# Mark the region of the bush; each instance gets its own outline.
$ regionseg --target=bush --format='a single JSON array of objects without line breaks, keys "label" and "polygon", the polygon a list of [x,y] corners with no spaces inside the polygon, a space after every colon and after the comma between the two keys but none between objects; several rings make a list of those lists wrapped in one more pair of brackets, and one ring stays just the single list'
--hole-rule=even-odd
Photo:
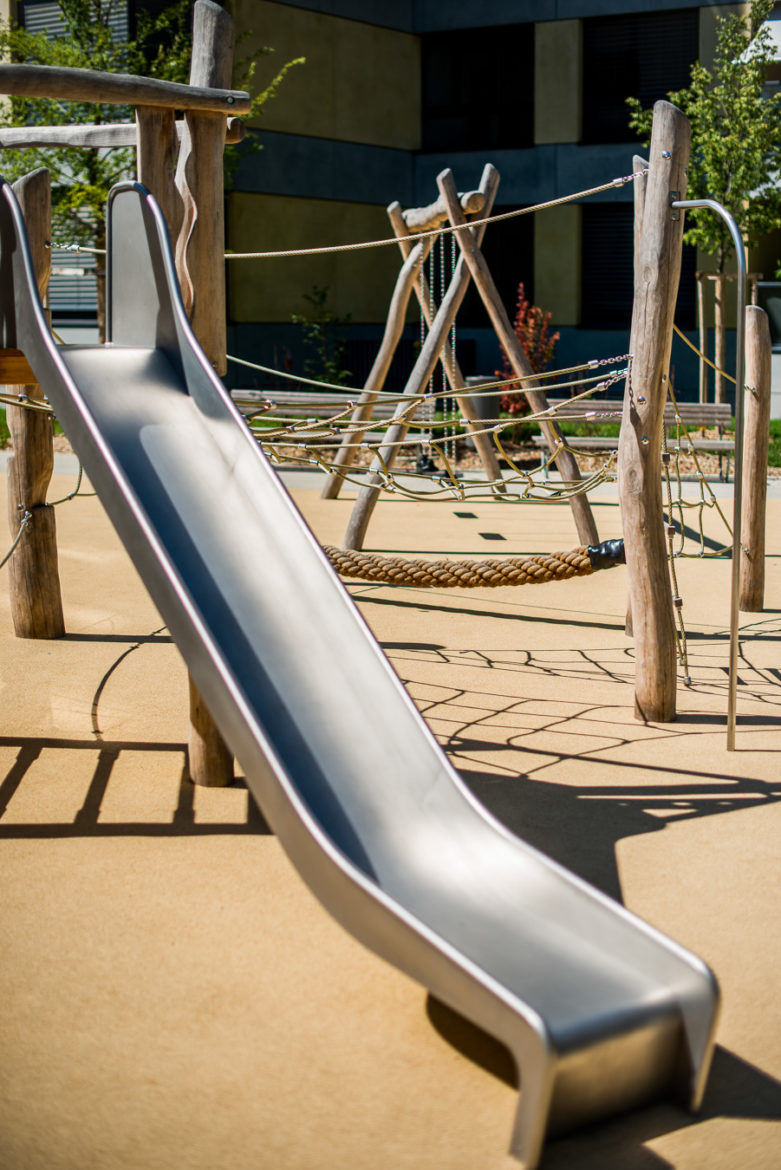
[{"label": "bush", "polygon": [[[554,333],[549,332],[551,314],[534,305],[526,298],[524,282],[518,285],[516,314],[513,323],[514,332],[534,372],[539,373],[547,369],[553,360],[557,341],[560,335],[558,331]],[[501,409],[512,415],[528,413],[528,403],[518,384],[518,389],[507,387],[500,400]],[[494,373],[504,380],[511,378],[514,372],[506,353],[502,350],[503,369]]]}]

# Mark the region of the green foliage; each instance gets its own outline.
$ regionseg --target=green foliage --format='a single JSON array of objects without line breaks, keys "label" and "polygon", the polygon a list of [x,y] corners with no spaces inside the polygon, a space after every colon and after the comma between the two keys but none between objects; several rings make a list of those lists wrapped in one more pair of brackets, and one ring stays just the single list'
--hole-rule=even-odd
[{"label": "green foliage", "polygon": [[10,437],[10,433],[6,419],[6,410],[0,407],[0,449],[5,448],[8,444]]},{"label": "green foliage", "polygon": [[[549,333],[551,313],[534,305],[526,299],[524,282],[519,282],[513,330],[534,372],[541,372],[548,368],[554,358],[559,332]],[[502,395],[500,401],[501,410],[513,415],[523,414],[529,410],[525,395],[508,387]],[[503,370],[496,372],[496,376],[504,380],[513,376],[513,370],[506,353],[502,350]]]},{"label": "green foliage", "polygon": [[[59,0],[65,28],[62,35],[51,39],[43,34],[33,34],[13,24],[0,26],[0,52],[4,58],[26,63],[94,69],[112,72],[142,73],[175,81],[188,80],[190,45],[190,6],[187,0],[178,0],[155,19],[140,15],[137,39],[124,44],[116,40],[109,24],[113,0]],[[46,166],[52,175],[53,235],[69,242],[103,245],[103,215],[108,192],[113,184],[134,174],[135,161],[133,149],[46,149],[4,150],[2,163],[4,177],[11,180],[36,168]],[[131,107],[17,97],[10,98],[2,121],[7,125],[48,125],[125,122],[134,120]]]},{"label": "green foliage", "polygon": [[768,463],[770,467],[781,467],[781,420],[776,419],[770,421],[770,435],[768,457]]},{"label": "green foliage", "polygon": [[[125,42],[116,40],[109,23],[114,0],[58,0],[65,27],[63,34],[53,39],[43,34],[33,34],[13,23],[0,25],[0,58],[20,62],[128,73],[186,84],[190,72],[192,0],[172,0],[159,15],[139,12],[135,39]],[[43,165],[51,172],[54,238],[65,242],[102,247],[104,240],[103,217],[108,190],[117,182],[135,175],[135,150],[122,148],[106,149],[43,149],[3,150],[2,175],[10,181]],[[0,123],[9,126],[133,122],[134,113],[131,107],[12,97],[0,115]],[[251,113],[257,115],[265,102],[274,96],[286,73],[297,61],[288,63],[253,100]],[[249,88],[255,76],[256,60],[238,62],[236,87]],[[227,148],[228,170],[236,163],[235,148]]]},{"label": "green foliage", "polygon": [[304,333],[304,343],[308,354],[304,368],[305,375],[314,379],[338,385],[346,385],[352,378],[351,372],[343,366],[346,341],[342,328],[351,321],[351,314],[341,317],[334,314],[327,305],[329,287],[313,285],[311,292],[302,296],[311,307],[311,315],[293,314],[291,319],[293,323],[302,326]]},{"label": "green foliage", "polygon": [[[732,14],[718,19],[718,35],[712,71],[696,61],[691,70],[689,86],[667,96],[691,121],[692,149],[687,189],[687,198],[712,198],[723,204],[732,214],[748,245],[781,225],[781,189],[777,186],[781,164],[781,95],[763,93],[768,63],[773,61],[772,42],[767,28],[762,27],[774,7],[773,0],[754,0],[746,16]],[[726,224],[707,210],[687,212],[689,227],[683,239],[717,258],[717,270],[722,272],[733,247]],[[647,146],[650,141],[652,110],[643,110],[637,98],[629,98],[630,124]]]}]

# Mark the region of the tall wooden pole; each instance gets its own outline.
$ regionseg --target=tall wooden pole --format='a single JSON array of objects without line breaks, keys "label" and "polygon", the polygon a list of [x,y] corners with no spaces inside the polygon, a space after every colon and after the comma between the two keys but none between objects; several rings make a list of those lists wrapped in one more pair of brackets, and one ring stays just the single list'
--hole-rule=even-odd
[{"label": "tall wooden pole", "polygon": [[[707,355],[707,337],[708,333],[707,324],[706,285],[706,277],[705,273],[697,272],[697,293],[699,340],[699,346],[701,355]],[[708,367],[703,356],[699,358],[699,401],[705,404],[708,400]]]},{"label": "tall wooden pole", "polygon": [[[183,221],[176,247],[177,270],[185,303],[196,336],[218,375],[226,372],[225,222],[224,217],[223,163],[225,136],[225,116],[186,110],[176,183],[182,198]],[[194,9],[193,45],[190,84],[194,86],[228,89],[231,83],[234,43],[233,21],[227,12],[211,0],[197,0]],[[233,782],[233,758],[194,683],[190,677],[189,771],[194,784],[220,786]]]},{"label": "tall wooden pole", "polygon": [[767,313],[757,306],[751,305],[746,308],[745,355],[745,404],[742,478],[741,563],[739,609],[748,612],[762,612],[764,605],[765,567],[765,542],[769,425],[771,394],[771,340]]},{"label": "tall wooden pole", "polygon": [[[505,352],[515,375],[527,379],[533,377],[534,372],[515,334],[475,235],[475,228],[455,232],[462,257],[485,306],[499,341]],[[552,452],[556,452],[555,461],[563,479],[571,483],[580,481],[580,472],[574,455],[561,444],[562,435],[558,424],[553,422],[541,422],[541,430]],[[584,494],[571,496],[570,502],[579,538],[583,545],[597,544],[598,533],[589,503]],[[466,220],[459,204],[452,172],[446,169],[437,178],[438,186],[447,206],[449,218],[453,224],[465,224]],[[539,387],[528,381],[523,386],[529,404],[536,413],[548,409],[546,394]]]},{"label": "tall wooden pole", "polygon": [[[184,299],[196,337],[219,375],[224,375],[227,369],[226,350],[225,233],[223,167],[226,126],[225,116],[189,110],[185,112],[186,131],[183,135],[177,173],[177,185],[182,197],[184,218],[176,249],[177,268]],[[194,9],[193,43],[190,86],[228,90],[231,82],[234,50],[234,31],[232,18],[220,5],[210,0],[197,0]]]},{"label": "tall wooden pole", "polygon": [[[462,256],[458,261],[447,291],[441,302],[403,392],[411,397],[422,394],[441,358],[442,350],[469,283],[470,275]],[[386,432],[384,443],[372,464],[370,477],[357,496],[348,524],[343,543],[346,549],[361,549],[381,488],[383,471],[393,466],[398,450],[398,444],[406,435],[414,410],[407,414],[408,409],[402,402],[395,413],[400,421],[394,421]],[[484,167],[479,190],[484,194],[484,215],[490,214],[498,187],[499,175],[491,163]],[[477,246],[481,243],[485,229],[485,225],[476,228]],[[463,214],[457,192],[455,198],[459,214]]]},{"label": "tall wooden pole", "polygon": [[[9,562],[11,612],[16,636],[26,638],[54,638],[63,636],[65,631],[59,578],[54,507],[45,503],[53,469],[53,433],[51,415],[19,406],[8,406],[7,417],[13,448],[7,467],[9,525],[12,536],[16,536],[26,512],[31,513],[25,531]],[[51,267],[51,200],[49,171],[40,168],[12,185],[25,219],[39,291],[43,298],[47,288]],[[44,393],[37,383],[8,387],[11,393],[42,401]]]},{"label": "tall wooden pole", "polygon": [[715,290],[714,310],[715,314],[714,323],[714,334],[715,338],[714,351],[714,361],[716,368],[714,379],[714,401],[722,404],[725,400],[725,380],[722,372],[725,368],[726,357],[725,308],[726,286],[726,278],[724,273],[720,273],[716,276],[714,284]]},{"label": "tall wooden pole", "polygon": [[[414,250],[407,254],[397,279],[387,317],[383,338],[356,407],[350,419],[350,430],[344,438],[332,462],[333,469],[327,479],[321,494],[324,499],[337,499],[344,481],[343,474],[354,461],[355,445],[360,443],[370,423],[374,405],[383,386],[405,325],[407,308],[411,297],[413,288],[419,280],[420,268],[430,249],[430,240],[420,240]],[[358,429],[365,423],[365,429]]]},{"label": "tall wooden pole", "polygon": [[[442,351],[441,364],[460,411],[469,424],[469,431],[488,480],[498,486],[494,489],[500,494],[505,493],[497,451],[489,434],[485,431],[473,399],[465,392],[467,385],[451,343],[448,339]],[[413,245],[405,218],[398,204],[389,206],[388,212],[392,227],[398,239],[403,256],[408,257]],[[431,327],[434,317],[431,293],[424,273],[416,285],[416,293],[427,327]],[[460,199],[463,210],[464,199]],[[484,211],[482,205],[477,212]]]},{"label": "tall wooden pole", "polygon": [[[641,177],[634,179],[633,190],[634,212],[634,270],[636,275],[639,267],[640,248],[642,237],[643,214],[644,210],[647,184],[647,174],[641,174],[648,169],[648,161],[637,155],[633,157],[633,172]],[[628,593],[625,623],[625,633],[627,637],[633,637],[631,594]]]},{"label": "tall wooden pole", "polygon": [[648,721],[672,721],[676,712],[676,638],[664,527],[661,485],[661,444],[674,311],[680,274],[684,215],[670,207],[672,199],[684,197],[690,145],[689,121],[672,105],[662,101],[655,104],[639,254],[637,259],[630,349],[633,355],[625,396],[618,457],[619,488],[636,654],[635,709],[638,717]]},{"label": "tall wooden pole", "polygon": [[137,160],[137,173],[139,181],[154,195],[165,217],[170,238],[175,246],[181,229],[183,214],[182,199],[175,182],[179,147],[179,142],[173,110],[138,106],[136,110]]}]

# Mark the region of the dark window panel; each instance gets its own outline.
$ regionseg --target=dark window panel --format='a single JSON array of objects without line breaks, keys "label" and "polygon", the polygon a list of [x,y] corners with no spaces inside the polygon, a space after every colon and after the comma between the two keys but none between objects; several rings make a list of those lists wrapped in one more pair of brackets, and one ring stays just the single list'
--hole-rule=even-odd
[{"label": "dark window panel", "polygon": [[585,19],[583,25],[583,141],[587,143],[630,142],[633,136],[628,126],[627,97],[638,97],[645,107],[688,84],[691,64],[698,58],[698,9],[692,8],[675,11]]},{"label": "dark window panel", "polygon": [[518,25],[459,30],[425,35],[422,40],[423,151],[432,152],[516,148],[533,145],[534,57],[534,24]]},{"label": "dark window panel", "polygon": [[[583,205],[582,286],[582,302],[581,325],[588,328],[630,329],[634,288],[634,210],[631,204],[603,203]],[[695,323],[696,290],[695,286],[696,249],[684,245],[675,321],[680,328],[691,329]]]},{"label": "dark window panel", "polygon": [[[515,317],[518,285],[523,280],[527,299],[533,299],[534,285],[534,248],[533,215],[525,215],[488,226],[483,240],[482,251],[510,320]],[[471,281],[457,319],[459,323],[471,327],[480,327],[490,324],[487,312],[474,286]],[[496,205],[494,215],[514,209],[510,206]]]}]

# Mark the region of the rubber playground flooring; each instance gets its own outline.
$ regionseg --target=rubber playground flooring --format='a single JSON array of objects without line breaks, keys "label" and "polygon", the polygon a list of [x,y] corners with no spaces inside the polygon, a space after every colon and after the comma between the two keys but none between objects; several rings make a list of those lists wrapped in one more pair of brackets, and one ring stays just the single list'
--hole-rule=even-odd
[{"label": "rubber playground flooring", "polygon": [[[67,637],[52,643],[12,637],[5,572],[0,573],[1,707],[0,746],[0,1164],[4,1170],[328,1170],[512,1170],[507,1148],[516,1095],[506,1051],[426,997],[425,990],[362,948],[320,909],[254,808],[240,777],[230,789],[195,789],[183,778],[187,729],[187,677],[175,647],[96,500],[83,497],[57,512]],[[544,1170],[775,1170],[781,1163],[781,766],[781,500],[769,503],[766,610],[743,616],[736,752],[725,750],[730,561],[701,558],[678,561],[693,685],[679,688],[679,719],[668,726],[638,724],[632,710],[633,650],[624,632],[625,569],[519,589],[443,591],[353,583],[350,592],[427,721],[477,797],[510,828],[709,961],[724,992],[717,1053],[703,1111],[695,1118],[664,1102],[548,1144]],[[571,549],[577,542],[567,505],[427,504],[388,499],[375,512],[366,547],[378,551],[486,556]],[[321,540],[340,544],[351,502],[321,501],[315,488],[293,495]],[[621,535],[616,499],[599,497],[593,507],[602,538]],[[51,497],[67,494],[73,480],[56,476]],[[722,539],[709,513],[707,538]]]}]

